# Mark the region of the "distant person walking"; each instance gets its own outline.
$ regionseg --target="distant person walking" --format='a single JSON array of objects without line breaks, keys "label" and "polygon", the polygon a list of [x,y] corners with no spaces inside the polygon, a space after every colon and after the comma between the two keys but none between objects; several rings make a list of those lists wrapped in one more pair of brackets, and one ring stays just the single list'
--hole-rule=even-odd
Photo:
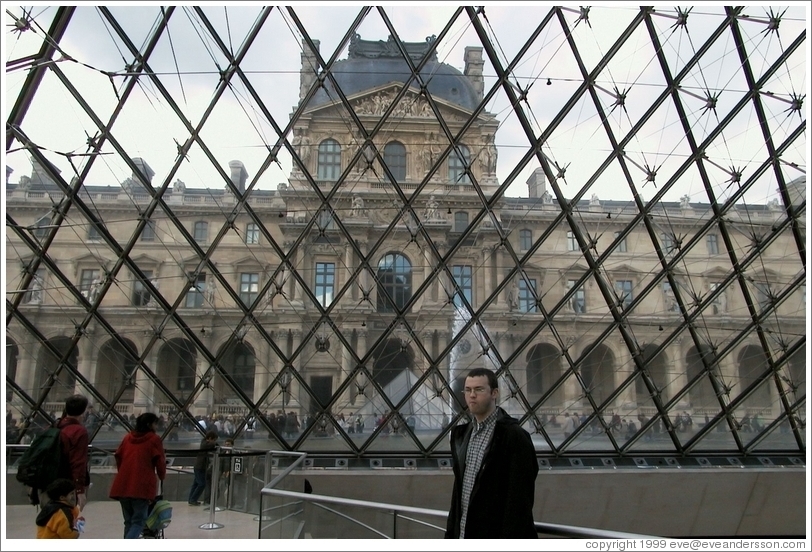
[{"label": "distant person walking", "polygon": [[189,505],[198,506],[202,504],[199,500],[206,487],[206,474],[209,463],[209,459],[212,452],[217,446],[218,434],[215,430],[208,430],[200,444],[200,448],[195,461],[193,469],[194,473],[194,480],[189,493],[188,501]]},{"label": "distant person walking", "polygon": [[147,412],[138,416],[134,430],[125,435],[114,456],[116,461],[117,473],[111,486],[109,497],[120,502],[124,523],[124,539],[136,539],[141,536],[148,516],[149,504],[158,495],[158,486],[156,478],[163,482],[166,476],[166,461],[163,443],[155,431],[159,419],[156,414]]}]

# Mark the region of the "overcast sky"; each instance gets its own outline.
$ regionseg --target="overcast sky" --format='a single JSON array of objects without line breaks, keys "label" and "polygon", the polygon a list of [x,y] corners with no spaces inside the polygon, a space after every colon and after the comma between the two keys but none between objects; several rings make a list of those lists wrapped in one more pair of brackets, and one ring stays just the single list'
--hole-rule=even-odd
[{"label": "overcast sky", "polygon": [[[219,81],[218,69],[226,66],[225,58],[192,9],[178,6],[149,64],[193,126],[197,125]],[[78,8],[59,47],[76,62],[61,60],[58,65],[104,123],[108,122],[128,79],[103,73],[122,73],[133,56],[94,6]],[[241,66],[277,123],[284,128],[298,101],[301,37],[288,11],[273,9]],[[513,83],[529,88],[526,112],[536,135],[546,129],[583,80],[558,22],[544,28],[514,71]],[[666,84],[644,26],[640,27],[596,81],[609,124],[617,137],[624,137]],[[144,158],[157,173],[153,183],[161,183],[176,160],[176,142],[184,143],[189,134],[155,85],[143,76],[112,127],[112,133],[131,156]],[[226,171],[229,160],[241,160],[253,180],[278,137],[243,84],[235,77],[199,134]],[[95,125],[52,72],[48,72],[21,126],[69,179],[75,173],[67,157],[53,152],[85,153],[87,137],[97,134]],[[701,97],[683,95],[691,127],[701,142],[747,90],[729,32],[709,53],[683,86]],[[550,160],[567,169],[562,186],[569,197],[575,194],[612,151],[593,100],[586,94],[555,129],[543,150]],[[625,150],[645,198],[657,192],[645,179],[645,166],[658,168],[657,182],[665,182],[690,152],[674,104],[668,101],[629,143]],[[723,196],[728,169],[753,170],[768,157],[753,108],[746,108],[727,131],[708,148],[710,174]],[[590,8],[588,24],[579,18],[577,6],[564,13],[587,69],[591,70],[640,8],[612,4]],[[783,13],[779,33],[765,33],[769,8],[749,7],[742,28],[756,73],[765,70],[808,24],[806,5],[796,4]],[[666,57],[677,72],[721,21],[722,7],[700,3],[690,11],[688,30],[673,30],[675,7],[657,6],[662,16],[655,18]],[[546,4],[486,5],[487,29],[503,65],[509,64],[550,9]],[[778,144],[802,121],[798,113],[786,112],[792,93],[808,93],[808,45],[804,45],[774,77],[768,87],[777,100],[765,102],[772,134]],[[311,38],[321,40],[321,55],[329,60],[361,6],[295,5],[295,11]],[[457,6],[396,4],[384,8],[403,41],[420,42],[441,32]],[[499,179],[505,180],[528,148],[528,141],[503,90],[486,107],[502,122],[495,138],[499,149]],[[16,32],[7,13],[3,57],[6,63],[37,51],[56,8],[33,6],[33,30]],[[203,9],[229,47],[237,52],[262,6],[229,7],[206,5]],[[482,45],[465,13],[437,48],[440,60],[462,71],[464,47]],[[158,19],[159,6],[114,7],[109,8],[139,49]],[[196,144],[176,175],[189,187],[221,189],[224,184]],[[85,183],[94,185],[117,185],[131,174],[108,143]],[[630,193],[615,162],[590,191],[603,199],[628,199]],[[665,198],[676,201],[685,193],[695,201],[706,201],[696,169],[691,169]],[[288,177],[292,162],[284,150],[276,163],[260,176],[258,188],[273,189]],[[385,41],[389,32],[375,9],[366,16],[358,31],[363,39]],[[7,115],[28,72],[12,68],[5,71],[4,100]],[[806,173],[807,141],[800,138],[783,158],[803,170],[787,169],[789,180]],[[31,171],[27,152],[11,150],[4,162],[15,171],[10,182]],[[747,199],[764,203],[776,195],[774,174],[768,173]],[[527,196],[526,179],[538,163],[533,161],[509,188],[508,196]],[[704,89],[719,95],[716,112],[705,110]],[[486,93],[495,81],[493,66],[486,60]],[[627,94],[623,108],[615,105],[614,89]],[[81,168],[87,157],[73,157],[74,164]],[[7,7],[17,18],[23,13],[19,7]]]}]

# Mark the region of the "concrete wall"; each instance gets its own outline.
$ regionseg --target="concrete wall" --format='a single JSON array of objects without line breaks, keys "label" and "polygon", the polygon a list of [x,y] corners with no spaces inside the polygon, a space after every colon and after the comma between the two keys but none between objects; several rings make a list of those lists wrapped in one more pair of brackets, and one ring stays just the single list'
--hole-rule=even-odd
[{"label": "concrete wall", "polygon": [[[806,486],[804,467],[748,468],[712,468],[696,469],[549,469],[540,471],[536,486],[535,520],[539,521],[668,537],[805,536]],[[444,510],[448,509],[453,477],[449,469],[374,469],[370,470],[312,469],[295,473],[310,480],[314,494],[319,494]],[[165,497],[171,500],[185,500],[192,480],[192,475],[171,473],[165,487]],[[105,500],[114,472],[108,469],[94,472],[90,500]],[[7,503],[12,504],[26,503],[21,485],[10,474],[7,478]]]}]

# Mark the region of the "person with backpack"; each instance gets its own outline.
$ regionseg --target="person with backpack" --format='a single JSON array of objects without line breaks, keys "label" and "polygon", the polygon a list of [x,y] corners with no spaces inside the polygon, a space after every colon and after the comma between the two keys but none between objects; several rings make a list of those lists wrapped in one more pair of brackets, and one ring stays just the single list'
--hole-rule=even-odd
[{"label": "person with backpack", "polygon": [[156,475],[158,480],[163,481],[166,476],[166,458],[162,441],[155,431],[159,417],[153,413],[148,412],[137,416],[134,430],[125,435],[114,456],[116,462],[117,472],[110,489],[109,497],[120,502],[124,523],[124,539],[136,539],[140,537],[145,526],[149,511],[150,504],[158,494]]},{"label": "person with backpack", "polygon": [[37,534],[36,539],[77,539],[84,528],[84,518],[80,518],[80,511],[76,503],[76,496],[74,484],[70,479],[60,478],[52,482],[45,491],[50,500],[40,511],[36,518]]},{"label": "person with backpack", "polygon": [[32,505],[45,504],[50,500],[45,490],[57,479],[64,478],[73,481],[77,497],[77,504],[81,512],[87,501],[86,491],[90,483],[88,463],[88,448],[89,440],[88,433],[84,425],[84,417],[88,404],[88,398],[77,394],[66,399],[64,413],[55,426],[45,430],[34,439],[18,463],[17,480],[30,487],[29,498]]},{"label": "person with backpack", "polygon": [[85,507],[87,500],[87,490],[90,483],[88,450],[89,442],[89,436],[84,424],[85,415],[89,402],[86,396],[76,394],[66,399],[65,408],[62,418],[57,422],[57,427],[60,431],[60,438],[62,454],[66,462],[59,475],[71,479],[74,483],[77,496],[77,505],[81,511]]}]

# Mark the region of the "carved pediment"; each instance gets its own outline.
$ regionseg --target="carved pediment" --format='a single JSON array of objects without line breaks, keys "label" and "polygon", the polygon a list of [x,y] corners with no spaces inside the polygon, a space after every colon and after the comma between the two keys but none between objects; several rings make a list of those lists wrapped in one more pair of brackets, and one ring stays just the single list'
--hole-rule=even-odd
[{"label": "carved pediment", "polygon": [[[349,102],[356,114],[360,117],[368,116],[379,117],[387,110],[396,97],[402,87],[402,83],[392,83],[370,89],[348,97]],[[390,115],[390,118],[427,119],[436,119],[435,115],[426,99],[418,93],[416,88],[410,87]],[[467,121],[470,116],[470,112],[458,106],[443,99],[433,96],[444,120],[461,122]],[[321,105],[306,111],[307,115],[318,115],[324,117],[346,117],[346,110],[339,100],[332,103]],[[480,119],[489,119],[485,115],[480,115]]]}]

